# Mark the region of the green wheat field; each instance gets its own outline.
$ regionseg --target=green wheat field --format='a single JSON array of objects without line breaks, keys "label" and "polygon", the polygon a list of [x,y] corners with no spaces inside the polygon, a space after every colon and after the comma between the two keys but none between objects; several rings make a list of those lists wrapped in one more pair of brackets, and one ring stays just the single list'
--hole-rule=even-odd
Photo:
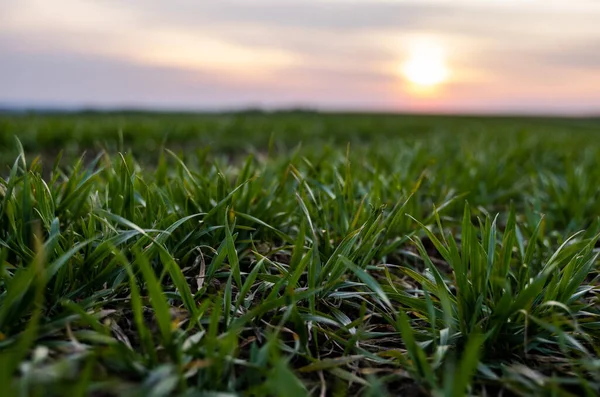
[{"label": "green wheat field", "polygon": [[493,395],[594,396],[600,393],[600,278],[599,274],[600,192],[600,119],[420,116],[373,114],[322,114],[308,111],[267,113],[250,111],[232,114],[119,113],[35,114],[0,114],[0,384],[2,396],[432,396]]}]

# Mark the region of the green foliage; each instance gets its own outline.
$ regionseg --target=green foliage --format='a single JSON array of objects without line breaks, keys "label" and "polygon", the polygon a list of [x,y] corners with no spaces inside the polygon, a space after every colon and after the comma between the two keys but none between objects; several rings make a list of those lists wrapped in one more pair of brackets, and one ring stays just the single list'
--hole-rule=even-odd
[{"label": "green foliage", "polygon": [[[109,396],[314,395],[535,395],[597,395],[600,391],[600,327],[598,259],[600,173],[596,163],[600,153],[597,120],[470,118],[371,115],[257,114],[227,115],[150,115],[146,114],[1,116],[1,144],[13,147],[6,134],[18,134],[21,144],[0,152],[8,160],[0,171],[0,382],[8,396],[105,395]],[[80,155],[83,148],[98,153],[92,157]],[[52,151],[66,145],[63,158]]]}]

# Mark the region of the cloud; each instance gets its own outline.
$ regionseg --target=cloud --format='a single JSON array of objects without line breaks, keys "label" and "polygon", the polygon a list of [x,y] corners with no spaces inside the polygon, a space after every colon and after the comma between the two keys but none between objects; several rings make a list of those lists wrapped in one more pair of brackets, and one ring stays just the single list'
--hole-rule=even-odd
[{"label": "cloud", "polygon": [[[257,28],[281,33],[299,31],[305,32],[363,33],[367,31],[406,30],[430,30],[445,31],[449,34],[525,34],[529,35],[544,34],[598,33],[597,22],[600,12],[600,2],[580,0],[562,1],[493,1],[489,0],[473,1],[379,1],[330,2],[324,1],[277,1],[239,2],[223,1],[206,3],[189,0],[179,0],[166,3],[134,0],[127,3],[131,12],[154,26],[178,26],[182,28],[209,29],[223,35],[228,30],[230,35],[243,39],[247,32]],[[114,6],[123,2],[110,0]],[[277,36],[270,37],[276,40]]]},{"label": "cloud", "polygon": [[580,40],[576,42],[556,43],[554,51],[548,50],[542,53],[537,54],[540,63],[554,65],[557,67],[564,67],[569,69],[574,72],[588,70],[596,72],[600,71],[600,51],[597,50],[600,48],[600,37],[593,37],[587,40]]},{"label": "cloud", "polygon": [[440,108],[452,103],[467,106],[505,106],[511,99],[530,107],[536,99],[542,104],[544,96],[553,95],[568,108],[593,103],[600,97],[599,56],[596,49],[600,43],[600,3],[582,0],[560,1],[359,1],[293,0],[246,2],[200,2],[189,0],[159,1],[75,0],[4,0],[0,8],[0,81],[3,87],[0,100],[151,104],[174,106],[233,106],[251,104],[283,105],[297,103],[328,106],[405,107],[409,96],[397,72],[398,66],[406,56],[406,47],[415,37],[426,36],[443,45],[448,55],[453,78],[436,101],[428,100]]},{"label": "cloud", "polygon": [[0,63],[0,103],[33,104],[68,106],[139,106],[200,109],[214,109],[253,106],[292,106],[299,105],[371,107],[383,107],[389,99],[385,95],[386,82],[384,76],[347,74],[332,70],[293,68],[283,69],[271,77],[270,81],[250,81],[209,71],[191,69],[145,65],[108,57],[60,52],[43,52],[27,53],[11,48],[11,44],[0,40],[0,53],[7,55],[5,62]]}]

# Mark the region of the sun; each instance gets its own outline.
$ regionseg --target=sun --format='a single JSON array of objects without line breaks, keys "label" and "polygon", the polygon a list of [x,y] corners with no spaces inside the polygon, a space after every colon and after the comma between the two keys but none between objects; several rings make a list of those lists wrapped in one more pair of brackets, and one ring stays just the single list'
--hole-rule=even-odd
[{"label": "sun", "polygon": [[438,86],[447,81],[450,73],[447,64],[446,56],[443,48],[435,43],[427,41],[418,41],[409,47],[407,57],[401,65],[400,71],[403,77],[416,88],[430,89]]}]

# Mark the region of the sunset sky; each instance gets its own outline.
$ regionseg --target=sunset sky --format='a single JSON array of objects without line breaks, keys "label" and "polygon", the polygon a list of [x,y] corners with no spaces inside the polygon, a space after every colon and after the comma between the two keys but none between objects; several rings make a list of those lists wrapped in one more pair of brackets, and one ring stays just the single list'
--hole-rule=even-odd
[{"label": "sunset sky", "polygon": [[95,107],[134,107],[211,110],[260,106],[270,108],[300,106],[327,109],[457,112],[563,113],[572,114],[600,113],[600,0],[454,0],[450,1],[318,0],[220,1],[177,0],[163,1],[139,0],[0,0],[0,106]]}]

